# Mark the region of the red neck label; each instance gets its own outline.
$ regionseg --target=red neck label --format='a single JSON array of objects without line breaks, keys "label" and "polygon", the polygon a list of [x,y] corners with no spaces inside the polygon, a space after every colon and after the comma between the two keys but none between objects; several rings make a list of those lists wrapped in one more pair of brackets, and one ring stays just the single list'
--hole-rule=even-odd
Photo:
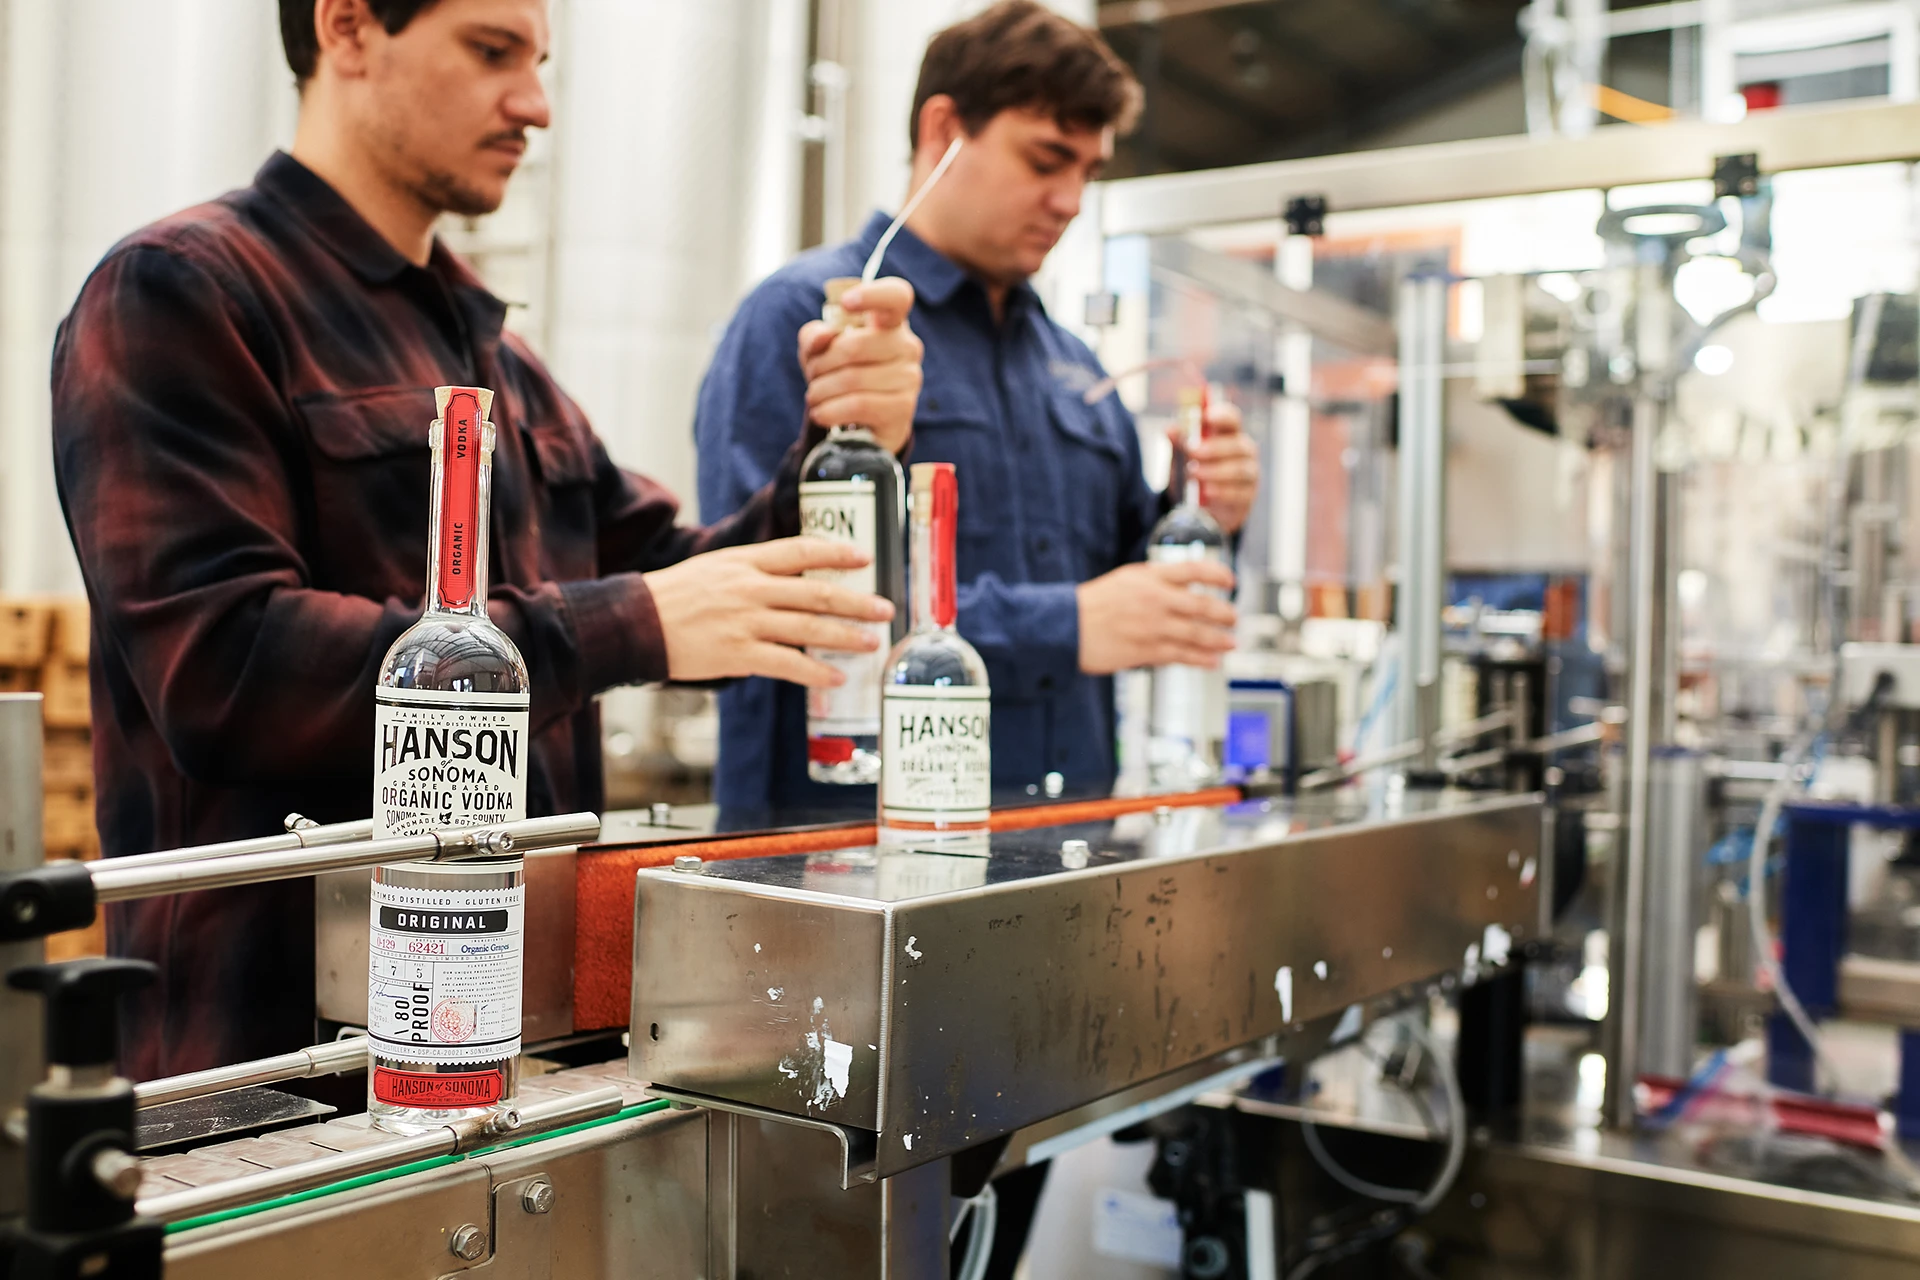
[{"label": "red neck label", "polygon": [[473,601],[473,556],[477,550],[479,473],[481,458],[481,423],[478,396],[473,390],[461,389],[450,395],[443,419],[442,478],[440,524],[438,593],[443,607],[463,610]]},{"label": "red neck label", "polygon": [[951,464],[936,464],[931,489],[932,504],[929,534],[931,603],[931,619],[937,626],[947,627],[953,626],[957,618],[956,561],[955,557],[958,497],[956,468]]}]

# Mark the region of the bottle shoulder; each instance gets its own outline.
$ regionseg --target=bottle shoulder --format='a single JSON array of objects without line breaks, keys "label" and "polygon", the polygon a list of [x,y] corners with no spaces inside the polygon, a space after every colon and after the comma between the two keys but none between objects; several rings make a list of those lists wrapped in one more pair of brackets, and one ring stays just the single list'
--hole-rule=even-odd
[{"label": "bottle shoulder", "polygon": [[904,474],[897,459],[864,429],[837,429],[807,454],[801,469],[800,483],[866,480],[886,480],[901,481]]},{"label": "bottle shoulder", "polygon": [[508,635],[488,620],[461,615],[428,613],[393,642],[381,667],[377,682],[380,687],[487,693],[527,693],[530,683],[525,661]]},{"label": "bottle shoulder", "polygon": [[910,634],[891,650],[883,680],[885,686],[931,686],[987,688],[989,683],[986,665],[976,650],[956,632],[942,629],[929,629]]},{"label": "bottle shoulder", "polygon": [[1207,547],[1225,547],[1226,537],[1217,521],[1202,508],[1182,503],[1174,507],[1157,522],[1149,536],[1149,544],[1156,546],[1176,546],[1199,545]]}]

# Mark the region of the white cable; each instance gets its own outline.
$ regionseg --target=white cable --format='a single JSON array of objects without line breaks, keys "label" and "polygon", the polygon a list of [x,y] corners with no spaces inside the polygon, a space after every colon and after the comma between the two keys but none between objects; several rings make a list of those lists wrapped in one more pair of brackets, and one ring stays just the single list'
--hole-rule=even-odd
[{"label": "white cable", "polygon": [[1447,1100],[1449,1132],[1447,1157],[1439,1175],[1426,1190],[1383,1186],[1360,1178],[1340,1167],[1326,1150],[1309,1115],[1303,1110],[1301,1131],[1311,1154],[1329,1176],[1352,1192],[1387,1202],[1409,1205],[1417,1215],[1432,1211],[1450,1190],[1464,1161],[1467,1133],[1464,1099],[1452,1057],[1439,1050],[1427,1029],[1412,1021],[1399,1024],[1427,1053],[1439,1076]]},{"label": "white cable", "polygon": [[984,1280],[997,1227],[997,1195],[990,1181],[977,1196],[965,1201],[953,1228],[956,1235],[960,1221],[971,1211],[971,1227],[965,1252],[953,1280]]},{"label": "white cable", "polygon": [[944,175],[963,146],[965,135],[957,135],[923,184],[911,197],[886,229],[866,262],[861,274],[862,283],[869,283],[876,279],[884,254],[900,229],[930,191]]}]

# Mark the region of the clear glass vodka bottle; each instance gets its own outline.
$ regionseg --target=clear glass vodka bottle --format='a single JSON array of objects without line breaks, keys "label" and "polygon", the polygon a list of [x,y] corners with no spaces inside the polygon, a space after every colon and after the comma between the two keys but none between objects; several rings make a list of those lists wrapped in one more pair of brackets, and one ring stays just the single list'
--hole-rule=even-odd
[{"label": "clear glass vodka bottle", "polygon": [[883,763],[879,811],[882,844],[931,842],[942,851],[985,853],[991,795],[990,694],[987,670],[977,651],[958,634],[955,547],[958,495],[955,467],[947,463],[920,463],[911,467],[911,514],[912,632],[889,653],[882,685]]},{"label": "clear glass vodka bottle", "polygon": [[[487,614],[492,391],[443,386],[435,392],[440,417],[428,428],[432,455],[432,505],[425,614],[391,646],[376,681],[374,838],[517,820],[525,816],[529,690],[525,660]],[[411,1133],[507,1106],[516,1095],[519,1069],[525,900],[524,860],[511,856],[457,863],[414,862],[380,866],[373,871],[369,971],[369,1113],[380,1128]]]},{"label": "clear glass vodka bottle", "polygon": [[[1217,782],[1221,771],[1226,721],[1225,681],[1221,671],[1183,665],[1166,665],[1152,668],[1147,752],[1150,783],[1157,789],[1183,789]],[[1152,563],[1176,563],[1211,560],[1226,566],[1229,562],[1226,539],[1220,527],[1202,505],[1198,482],[1189,469],[1184,478],[1182,499],[1155,526],[1148,539],[1147,558]],[[1181,394],[1180,419],[1184,439],[1191,444],[1203,438],[1206,395],[1197,387]]]},{"label": "clear glass vodka bottle", "polygon": [[[804,459],[799,490],[800,525],[803,534],[850,542],[868,553],[870,565],[858,570],[809,570],[807,577],[827,579],[889,599],[895,607],[893,622],[865,624],[880,643],[872,652],[850,652],[809,648],[810,655],[844,672],[847,681],[839,687],[808,690],[808,769],[816,782],[846,785],[870,785],[880,781],[880,680],[888,649],[906,634],[904,563],[904,477],[898,461],[864,426],[846,425],[831,428],[827,438]],[[845,324],[838,299],[858,278],[828,280],[825,319],[831,324]]]}]

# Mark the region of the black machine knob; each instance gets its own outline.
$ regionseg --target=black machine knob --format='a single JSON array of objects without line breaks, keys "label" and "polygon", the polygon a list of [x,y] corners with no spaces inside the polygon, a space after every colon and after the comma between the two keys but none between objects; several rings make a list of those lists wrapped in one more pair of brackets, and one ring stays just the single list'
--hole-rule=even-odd
[{"label": "black machine knob", "polygon": [[41,993],[45,1001],[45,1042],[48,1063],[76,1067],[112,1065],[117,1059],[119,1046],[117,998],[151,984],[158,976],[158,968],[150,962],[121,959],[85,959],[25,967],[10,972],[6,981],[17,990]]}]

